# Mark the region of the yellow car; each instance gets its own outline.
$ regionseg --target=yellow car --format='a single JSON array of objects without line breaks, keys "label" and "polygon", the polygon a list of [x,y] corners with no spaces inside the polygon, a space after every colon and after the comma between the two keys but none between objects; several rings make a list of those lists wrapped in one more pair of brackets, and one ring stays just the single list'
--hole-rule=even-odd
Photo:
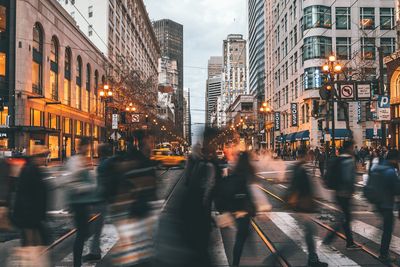
[{"label": "yellow car", "polygon": [[174,154],[173,152],[167,149],[153,149],[151,159],[157,162],[158,162],[158,166],[167,167],[173,167],[178,166],[182,168],[184,168],[186,160],[187,159],[183,156]]}]

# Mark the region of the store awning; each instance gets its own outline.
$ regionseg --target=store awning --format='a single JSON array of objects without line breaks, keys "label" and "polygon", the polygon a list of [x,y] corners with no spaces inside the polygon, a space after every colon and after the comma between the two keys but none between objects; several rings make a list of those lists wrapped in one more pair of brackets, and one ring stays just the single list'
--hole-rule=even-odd
[{"label": "store awning", "polygon": [[382,137],[382,129],[378,129],[377,134],[377,136],[374,136],[374,129],[370,128],[372,129],[366,129],[366,139],[381,139]]},{"label": "store awning", "polygon": [[277,136],[276,135],[275,141],[276,139],[276,142],[280,143],[285,142],[283,140],[283,136],[279,136],[281,135]]},{"label": "store awning", "polygon": [[300,141],[309,140],[310,138],[310,134],[309,130],[304,131],[299,132],[295,135],[295,139],[296,141]]},{"label": "store awning", "polygon": [[[347,129],[335,129],[335,139],[338,140],[342,140],[349,139],[351,136],[351,132]],[[329,129],[330,134],[332,137],[332,131],[333,130]]]},{"label": "store awning", "polygon": [[298,133],[291,133],[287,135],[286,138],[286,142],[295,142],[296,138],[296,134]]}]

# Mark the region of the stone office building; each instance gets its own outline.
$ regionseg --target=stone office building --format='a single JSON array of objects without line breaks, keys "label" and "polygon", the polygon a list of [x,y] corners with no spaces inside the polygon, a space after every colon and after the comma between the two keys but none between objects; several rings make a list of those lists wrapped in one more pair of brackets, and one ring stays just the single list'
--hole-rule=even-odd
[{"label": "stone office building", "polygon": [[0,0],[0,11],[1,21],[6,21],[5,25],[1,23],[0,59],[0,81],[0,91],[4,99],[4,107],[0,114],[0,150],[9,150],[15,148],[25,148],[28,153],[33,145],[40,144],[48,146],[51,152],[51,159],[59,159],[62,155],[69,156],[75,152],[82,137],[90,137],[92,141],[92,148],[96,148],[97,144],[104,138],[104,106],[98,93],[99,89],[106,80],[105,67],[107,60],[104,56],[79,29],[73,19],[61,6],[57,1],[49,0],[28,1],[22,0],[10,1]]}]

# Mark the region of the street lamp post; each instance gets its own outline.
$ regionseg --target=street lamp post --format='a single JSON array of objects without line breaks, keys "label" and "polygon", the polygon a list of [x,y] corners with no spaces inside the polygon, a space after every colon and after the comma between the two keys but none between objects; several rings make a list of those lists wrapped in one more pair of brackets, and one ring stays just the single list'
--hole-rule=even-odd
[{"label": "street lamp post", "polygon": [[[332,143],[332,150],[335,154],[336,150],[335,135],[335,92],[336,94],[334,83],[335,85],[335,75],[341,73],[342,71],[342,67],[337,61],[335,56],[331,55],[330,57],[329,55],[328,61],[322,68],[325,73],[328,74],[329,80],[329,82],[326,88],[330,92],[329,96],[330,96],[329,100],[331,113],[332,127],[332,137],[331,135]],[[327,131],[329,131],[329,112],[327,112]],[[330,153],[329,152],[329,142],[327,148],[326,154]]]},{"label": "street lamp post", "polygon": [[[266,126],[266,121],[267,115],[269,115],[272,111],[270,107],[267,106],[269,105],[265,102],[263,102],[261,107],[259,111],[262,115],[263,113],[263,120],[265,136],[265,138],[267,133]],[[274,138],[272,135],[271,138]],[[266,141],[267,141],[267,139],[266,137]],[[272,144],[274,143],[273,141]]]},{"label": "street lamp post", "polygon": [[112,92],[110,87],[108,84],[104,84],[103,87],[103,88],[99,93],[101,101],[104,102],[104,107],[105,125],[106,132],[105,135],[105,142],[107,141],[108,133],[107,118],[108,114],[108,110],[107,103],[111,101],[113,96],[113,92]]}]

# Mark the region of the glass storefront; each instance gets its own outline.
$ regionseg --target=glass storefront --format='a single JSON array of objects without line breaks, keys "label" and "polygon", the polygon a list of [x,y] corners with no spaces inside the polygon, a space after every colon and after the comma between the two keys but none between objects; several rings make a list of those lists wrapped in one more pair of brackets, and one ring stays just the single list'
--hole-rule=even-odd
[{"label": "glass storefront", "polygon": [[59,137],[59,136],[54,135],[50,135],[49,138],[49,142],[50,158],[53,159],[58,159],[60,154]]}]

